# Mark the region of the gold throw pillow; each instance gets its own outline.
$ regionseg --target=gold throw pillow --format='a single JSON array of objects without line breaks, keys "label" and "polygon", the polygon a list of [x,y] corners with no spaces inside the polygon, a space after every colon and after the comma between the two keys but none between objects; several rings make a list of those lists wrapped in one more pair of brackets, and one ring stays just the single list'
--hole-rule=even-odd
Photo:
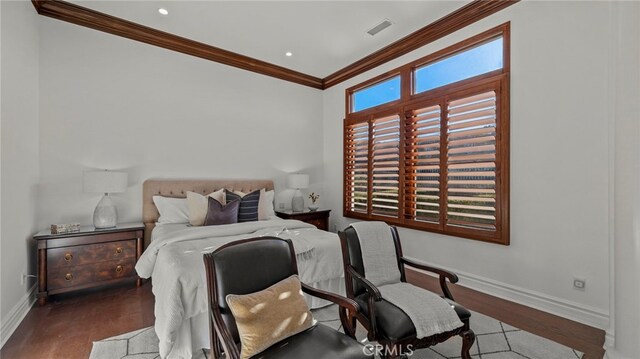
[{"label": "gold throw pillow", "polygon": [[313,326],[315,322],[302,293],[300,280],[296,274],[261,291],[245,295],[227,295],[226,300],[236,321],[241,343],[241,359],[247,359],[265,350],[274,344],[286,338],[299,333]]}]

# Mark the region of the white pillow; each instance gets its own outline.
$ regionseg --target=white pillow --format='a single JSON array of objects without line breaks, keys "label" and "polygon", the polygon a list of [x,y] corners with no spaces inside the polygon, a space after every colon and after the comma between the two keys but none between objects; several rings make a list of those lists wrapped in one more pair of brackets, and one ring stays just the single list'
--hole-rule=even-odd
[{"label": "white pillow", "polygon": [[225,194],[224,189],[220,189],[220,190],[213,192],[206,196],[201,195],[195,192],[187,191],[188,215],[189,223],[194,226],[203,226],[205,219],[208,209],[208,197],[211,197],[215,199],[219,202],[224,205],[226,203],[225,198]]},{"label": "white pillow", "polygon": [[274,205],[274,198],[275,194],[273,190],[267,191],[262,188],[259,201],[258,212],[259,220],[266,220],[270,219],[275,216]]},{"label": "white pillow", "polygon": [[168,224],[172,223],[176,224],[183,223],[189,223],[188,207],[186,198],[175,198],[159,196],[153,196],[153,201],[160,215],[156,223],[163,224]]},{"label": "white pillow", "polygon": [[[258,206],[258,220],[267,220],[271,219],[276,216],[273,204],[275,194],[273,190],[266,191],[264,188],[260,190],[260,196]],[[234,191],[232,192],[243,198],[246,194],[240,191]]]}]

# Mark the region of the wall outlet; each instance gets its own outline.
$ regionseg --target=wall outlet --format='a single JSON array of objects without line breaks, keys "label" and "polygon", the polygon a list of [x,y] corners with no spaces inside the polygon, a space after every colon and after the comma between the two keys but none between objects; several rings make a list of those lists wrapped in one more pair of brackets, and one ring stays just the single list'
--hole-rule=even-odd
[{"label": "wall outlet", "polygon": [[281,210],[283,210],[285,208],[285,204],[281,202],[281,203],[278,204],[278,208]]},{"label": "wall outlet", "polygon": [[576,289],[584,290],[586,285],[586,281],[585,279],[575,278],[573,280],[573,287]]}]

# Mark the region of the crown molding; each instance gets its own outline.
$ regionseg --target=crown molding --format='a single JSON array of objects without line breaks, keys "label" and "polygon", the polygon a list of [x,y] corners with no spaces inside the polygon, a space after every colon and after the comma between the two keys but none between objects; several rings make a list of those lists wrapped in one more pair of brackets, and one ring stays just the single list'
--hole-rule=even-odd
[{"label": "crown molding", "polygon": [[123,37],[193,56],[314,88],[324,90],[377,67],[469,25],[520,1],[518,0],[475,0],[453,12],[385,47],[331,74],[323,79],[243,55],[145,26],[61,0],[31,0],[38,14]]},{"label": "crown molding", "polygon": [[322,89],[322,79],[283,67],[196,41],[158,30],[61,0],[33,0],[32,2],[37,12],[42,15],[119,36],[178,52],[265,75],[315,88]]},{"label": "crown molding", "polygon": [[518,2],[520,0],[475,0],[424,27],[385,47],[337,71],[329,75],[323,79],[323,89],[329,88],[399,57],[437,40],[484,18]]}]

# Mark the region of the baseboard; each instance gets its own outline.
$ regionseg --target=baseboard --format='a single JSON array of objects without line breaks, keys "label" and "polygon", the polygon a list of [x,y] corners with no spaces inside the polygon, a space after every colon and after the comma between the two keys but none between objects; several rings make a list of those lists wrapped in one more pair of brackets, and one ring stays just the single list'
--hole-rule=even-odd
[{"label": "baseboard", "polygon": [[604,348],[614,348],[615,338],[614,330],[610,328],[611,329],[606,330],[605,333],[605,339]]},{"label": "baseboard", "polygon": [[34,284],[28,291],[12,309],[3,320],[0,326],[0,347],[1,349],[20,324],[36,301],[36,294],[37,284]]},{"label": "baseboard", "polygon": [[[458,271],[454,269],[438,266],[442,268],[449,270],[457,274],[460,280],[459,285],[487,294],[533,308],[593,327],[605,330],[609,327],[609,315],[595,308],[551,296],[541,293],[503,283],[484,277]],[[433,275],[430,273],[422,272],[428,275]]]}]

